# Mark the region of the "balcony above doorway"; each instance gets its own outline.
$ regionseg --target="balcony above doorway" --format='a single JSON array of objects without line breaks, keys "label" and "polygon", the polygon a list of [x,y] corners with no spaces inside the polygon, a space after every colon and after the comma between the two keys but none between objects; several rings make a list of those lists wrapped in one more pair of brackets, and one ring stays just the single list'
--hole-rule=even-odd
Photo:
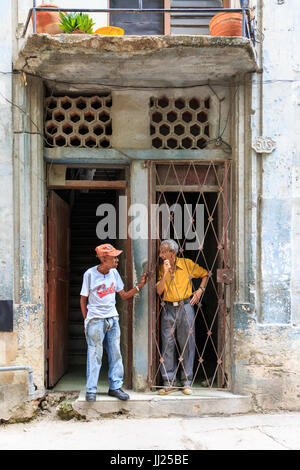
[{"label": "balcony above doorway", "polygon": [[[166,34],[154,35],[147,30],[141,35],[126,34],[121,36],[115,36],[96,34],[36,34],[35,24],[33,24],[33,34],[28,33],[29,19],[40,12],[40,8],[30,10],[23,34],[22,45],[14,64],[15,70],[38,76],[50,84],[54,91],[65,91],[74,85],[75,90],[83,89],[89,92],[105,87],[188,87],[210,82],[222,82],[235,76],[257,71],[257,67],[254,32],[249,9],[203,8],[183,7],[181,2],[166,3],[176,6],[170,9],[150,9],[143,8],[140,0],[138,9],[123,9],[111,8],[99,10],[82,10],[86,12],[108,12],[111,16],[111,22],[117,13],[146,17],[153,14],[171,18],[171,29],[164,29]],[[203,33],[201,27],[198,33],[178,34],[172,34],[172,18],[184,17],[184,22],[193,22],[195,17],[204,21],[221,12],[238,14],[242,25],[241,36],[213,36]],[[187,4],[197,4],[202,2],[187,2]]]},{"label": "balcony above doorway", "polygon": [[171,87],[194,86],[209,81],[218,81],[227,80],[238,74],[243,74],[257,71],[257,66],[255,52],[251,40],[243,37],[222,37],[200,36],[110,36],[88,35],[57,35],[38,34],[29,36],[14,65],[14,69],[38,76],[46,81],[53,81],[52,87],[56,83],[55,89],[63,88],[67,84],[74,84],[78,90],[83,85],[87,91],[101,87],[122,86]]}]

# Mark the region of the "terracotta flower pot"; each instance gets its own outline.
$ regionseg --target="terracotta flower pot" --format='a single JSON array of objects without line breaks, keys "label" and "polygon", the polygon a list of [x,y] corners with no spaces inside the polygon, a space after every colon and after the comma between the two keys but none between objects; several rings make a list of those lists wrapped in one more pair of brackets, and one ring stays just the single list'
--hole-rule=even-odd
[{"label": "terracotta flower pot", "polygon": [[221,12],[213,17],[209,24],[210,34],[212,36],[242,36],[242,13],[236,12]]},{"label": "terracotta flower pot", "polygon": [[[60,19],[59,12],[55,11],[56,12],[44,11],[46,12],[38,11],[36,13],[36,32],[39,33],[58,34],[62,34],[63,32],[59,27]],[[52,4],[44,4],[37,7],[57,8],[61,8],[57,6]],[[31,18],[33,22],[33,13]]]}]

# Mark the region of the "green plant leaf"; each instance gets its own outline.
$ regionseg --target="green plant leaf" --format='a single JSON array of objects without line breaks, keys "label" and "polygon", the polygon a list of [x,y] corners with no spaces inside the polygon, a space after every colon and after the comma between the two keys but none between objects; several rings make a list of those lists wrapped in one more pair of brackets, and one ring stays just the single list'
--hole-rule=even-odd
[{"label": "green plant leaf", "polygon": [[61,22],[59,25],[60,28],[67,33],[71,33],[76,30],[80,30],[85,32],[89,34],[93,33],[93,29],[92,29],[95,24],[88,14],[78,13],[74,13],[64,14],[61,12],[59,12]]}]

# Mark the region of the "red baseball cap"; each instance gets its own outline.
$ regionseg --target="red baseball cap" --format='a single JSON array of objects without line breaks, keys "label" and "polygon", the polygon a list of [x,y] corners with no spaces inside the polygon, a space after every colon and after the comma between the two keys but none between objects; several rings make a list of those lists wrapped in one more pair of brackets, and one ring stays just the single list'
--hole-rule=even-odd
[{"label": "red baseball cap", "polygon": [[98,256],[103,256],[107,255],[112,256],[117,256],[121,254],[122,252],[122,250],[118,250],[114,248],[111,244],[101,244],[95,248],[95,250]]}]

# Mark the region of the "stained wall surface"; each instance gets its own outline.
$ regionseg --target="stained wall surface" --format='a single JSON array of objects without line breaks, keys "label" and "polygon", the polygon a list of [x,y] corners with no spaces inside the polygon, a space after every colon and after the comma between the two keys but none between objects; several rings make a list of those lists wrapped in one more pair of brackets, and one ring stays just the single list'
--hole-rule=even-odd
[{"label": "stained wall surface", "polygon": [[[271,137],[276,143],[276,148],[271,154],[258,154],[249,148],[252,161],[240,166],[242,191],[246,191],[244,207],[240,214],[245,223],[245,236],[244,255],[246,260],[245,279],[239,278],[238,287],[240,294],[250,304],[236,303],[233,324],[234,352],[233,377],[234,389],[251,393],[257,408],[269,409],[278,408],[295,409],[299,407],[300,382],[297,370],[300,356],[299,303],[299,231],[300,227],[299,210],[299,145],[297,141],[299,114],[299,52],[296,45],[296,38],[299,33],[300,8],[298,2],[256,2],[259,27],[265,37],[258,49],[263,75],[254,75],[251,87],[252,98],[250,103],[246,101],[250,119],[246,137],[249,147],[257,136]],[[264,9],[259,13],[262,4]]]},{"label": "stained wall surface", "polygon": [[[300,12],[298,2],[262,2],[257,0],[254,4],[259,26],[264,32],[264,41],[257,47],[258,57],[264,73],[235,77],[232,81],[214,88],[219,96],[224,95],[221,129],[228,123],[224,136],[232,145],[235,164],[234,199],[235,216],[234,225],[234,243],[235,275],[232,302],[233,306],[231,338],[232,344],[232,392],[252,394],[254,409],[299,409],[300,312],[299,307],[300,167],[298,135],[299,109],[299,50],[297,40],[299,36]],[[27,85],[20,74],[11,77],[11,59],[14,54],[14,37],[10,8],[2,6],[0,11],[4,26],[1,30],[1,81],[0,156],[1,181],[5,190],[0,193],[1,218],[5,221],[5,230],[1,230],[1,300],[14,300],[14,324],[12,332],[0,332],[0,365],[31,365],[34,370],[34,379],[38,396],[44,393],[45,362],[44,249],[44,214],[46,185],[43,140],[39,132],[43,127],[43,85],[40,79],[27,76]],[[151,148],[152,144],[150,130],[151,116],[149,104],[155,90],[138,90],[123,89],[111,91],[114,105],[111,109],[112,125],[111,145],[131,166],[130,183],[133,202],[147,202],[148,185],[146,159],[166,158],[168,150]],[[147,290],[134,301],[133,348],[133,384],[135,389],[144,390],[147,384],[148,303]],[[22,397],[26,400],[27,373],[0,373],[2,396],[11,403],[5,409],[1,408],[0,418],[10,416]],[[143,263],[147,260],[147,241],[136,239],[133,243],[133,280],[140,278]],[[258,136],[270,136],[276,143],[276,149],[270,154],[259,155],[252,149],[252,142]],[[191,97],[201,89],[171,89],[167,87],[160,91],[173,99],[182,96]],[[223,149],[194,150],[195,159],[221,158]],[[172,159],[191,159],[184,149],[174,149]],[[71,153],[71,149],[61,149],[55,154],[59,161]],[[212,119],[213,136],[218,122],[216,113]],[[80,149],[87,160],[91,154],[84,149]],[[10,104],[12,100],[21,110]]]}]

